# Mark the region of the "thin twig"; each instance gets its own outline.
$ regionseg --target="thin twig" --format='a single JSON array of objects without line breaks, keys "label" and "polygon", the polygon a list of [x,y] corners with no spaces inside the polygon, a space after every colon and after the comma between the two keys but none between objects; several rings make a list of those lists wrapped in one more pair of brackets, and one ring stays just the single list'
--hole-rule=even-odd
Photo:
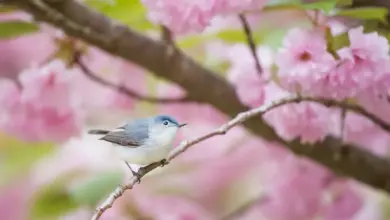
[{"label": "thin twig", "polygon": [[114,84],[99,77],[90,70],[81,59],[80,52],[75,51],[74,54],[73,59],[73,63],[77,64],[87,77],[88,77],[92,80],[102,85],[106,86],[124,94],[132,98],[148,102],[157,103],[162,103],[166,104],[173,103],[181,103],[188,102],[192,101],[187,97],[177,98],[160,98],[145,96],[138,93],[130,89],[123,86]]},{"label": "thin twig", "polygon": [[246,19],[244,14],[240,14],[239,17],[241,23],[243,27],[245,35],[246,35],[248,45],[251,51],[255,64],[256,70],[258,71],[258,75],[262,73],[262,68],[258,55],[256,51],[256,46],[253,38],[251,29],[249,24]]},{"label": "thin twig", "polygon": [[[180,145],[173,150],[165,162],[157,162],[141,168],[138,172],[140,177],[142,177],[157,167],[166,165],[173,159],[185,151],[190,147],[212,137],[226,134],[231,129],[236,126],[257,115],[261,115],[271,110],[286,104],[297,103],[305,101],[320,103],[328,107],[341,107],[361,114],[370,118],[374,121],[378,121],[380,119],[357,106],[330,100],[310,98],[311,97],[296,97],[294,98],[284,99],[241,113],[227,123],[216,129],[208,133],[193,140],[181,142]],[[128,182],[120,186],[112,193],[109,196],[96,210],[95,214],[92,218],[92,220],[98,220],[104,211],[111,207],[117,198],[121,196],[127,189],[132,189],[139,180],[137,177],[133,176]],[[382,128],[390,130],[390,126],[384,122],[380,122]]]},{"label": "thin twig", "polygon": [[340,119],[341,119],[340,122],[340,138],[343,139],[344,139],[345,135],[346,119],[347,113],[347,109],[343,108],[342,110],[341,108]]}]

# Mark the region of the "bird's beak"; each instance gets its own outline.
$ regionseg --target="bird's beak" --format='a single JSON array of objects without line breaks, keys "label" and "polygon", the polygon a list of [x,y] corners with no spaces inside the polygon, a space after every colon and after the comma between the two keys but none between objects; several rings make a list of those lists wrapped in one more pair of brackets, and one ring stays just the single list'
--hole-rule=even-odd
[{"label": "bird's beak", "polygon": [[186,126],[187,124],[188,123],[185,123],[181,124],[177,127],[180,127],[178,128]]}]

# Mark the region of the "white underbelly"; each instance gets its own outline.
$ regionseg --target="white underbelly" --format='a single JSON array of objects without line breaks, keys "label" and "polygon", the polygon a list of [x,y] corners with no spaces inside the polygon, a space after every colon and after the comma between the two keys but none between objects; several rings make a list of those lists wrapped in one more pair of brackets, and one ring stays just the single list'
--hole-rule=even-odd
[{"label": "white underbelly", "polygon": [[154,146],[152,147],[146,146],[134,148],[115,145],[113,148],[114,152],[116,155],[118,157],[122,160],[126,161],[131,164],[146,165],[151,164],[149,163],[157,162],[167,157],[170,151],[170,146],[162,147],[158,147]]}]

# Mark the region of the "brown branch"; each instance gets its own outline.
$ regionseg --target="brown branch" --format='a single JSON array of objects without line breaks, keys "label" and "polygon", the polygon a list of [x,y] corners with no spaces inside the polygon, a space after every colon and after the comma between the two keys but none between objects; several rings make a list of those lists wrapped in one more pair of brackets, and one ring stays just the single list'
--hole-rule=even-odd
[{"label": "brown branch", "polygon": [[[161,41],[156,41],[146,37],[121,24],[116,23],[105,16],[89,8],[76,0],[63,0],[58,3],[50,5],[43,0],[6,0],[29,12],[38,20],[47,22],[61,28],[69,35],[80,39],[141,66],[156,75],[176,83],[183,87],[193,100],[209,104],[232,118],[239,113],[247,111],[248,107],[240,102],[233,87],[222,77],[198,64],[179,50],[169,53],[169,45]],[[303,144],[298,140],[287,142],[280,138],[270,126],[260,117],[256,117],[246,121],[242,124],[256,135],[266,140],[277,142],[298,155],[304,156],[311,159],[333,171],[350,177],[379,189],[390,192],[390,165],[388,160],[373,155],[357,146],[342,144],[341,140],[329,137],[320,143],[312,144]]]},{"label": "brown branch", "polygon": [[256,49],[256,46],[253,38],[251,29],[249,23],[248,23],[244,14],[240,14],[239,17],[240,21],[242,25],[247,39],[247,43],[252,54],[257,72],[260,74],[262,73],[262,68],[259,59]]},{"label": "brown branch", "polygon": [[117,85],[106,80],[100,77],[93,73],[81,59],[81,53],[77,51],[76,50],[73,54],[73,59],[72,63],[77,64],[87,77],[89,78],[95,82],[124,94],[132,98],[148,102],[166,104],[172,104],[179,103],[192,102],[190,101],[192,100],[187,97],[177,98],[161,98],[145,96],[138,93],[128,88],[121,85]]},{"label": "brown branch", "polygon": [[[170,162],[173,159],[178,156],[192,146],[215,136],[224,135],[234,127],[257,115],[261,115],[271,110],[286,104],[294,103],[303,101],[302,98],[298,98],[286,99],[282,100],[250,110],[240,113],[234,118],[213,131],[210,132],[193,140],[180,142],[180,145],[173,150],[165,162],[157,162],[141,168],[138,172],[141,178],[151,171]],[[134,187],[136,183],[140,181],[135,175],[128,182],[120,186],[112,193],[109,196],[96,210],[95,214],[92,218],[92,220],[96,220],[109,208],[114,204],[115,200],[121,196],[125,191]],[[328,136],[323,143],[333,143],[330,146],[334,150],[340,147],[342,147],[335,152],[338,152],[340,157],[336,162],[340,164],[344,163],[342,160],[347,158],[356,156],[356,152],[351,152],[352,146],[348,145],[340,145],[339,140]],[[357,158],[362,160],[355,163],[363,162],[375,164],[379,169],[381,165],[386,167],[382,167],[380,172],[390,177],[390,170],[388,168],[390,165],[390,161],[383,159],[377,158],[373,155],[367,152],[363,152],[370,157],[363,158]],[[307,145],[307,149],[302,149],[299,138],[289,143],[289,142],[282,141],[286,144],[298,148],[297,152],[303,153],[308,150],[318,151],[318,153],[324,151],[320,148],[328,148],[329,146],[323,144],[319,143],[314,146]],[[386,181],[387,189],[390,193],[390,178]],[[348,164],[351,166],[359,166],[359,164]],[[325,149],[325,152],[329,152],[329,149]],[[363,151],[359,149],[362,153]]]}]

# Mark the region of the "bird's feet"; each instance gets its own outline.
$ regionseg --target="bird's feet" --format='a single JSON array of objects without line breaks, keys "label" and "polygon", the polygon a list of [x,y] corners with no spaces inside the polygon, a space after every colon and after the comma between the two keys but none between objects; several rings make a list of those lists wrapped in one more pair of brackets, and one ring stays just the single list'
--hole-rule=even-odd
[{"label": "bird's feet", "polygon": [[138,184],[142,183],[141,182],[141,175],[138,173],[132,170],[132,175],[136,177],[137,179]]},{"label": "bird's feet", "polygon": [[162,168],[163,167],[169,163],[168,160],[164,159],[163,158],[160,162]]},{"label": "bird's feet", "polygon": [[140,184],[141,180],[141,175],[133,170],[129,164],[125,161],[125,162],[127,166],[130,170],[132,173],[132,175],[136,177],[137,179],[138,184]]}]

